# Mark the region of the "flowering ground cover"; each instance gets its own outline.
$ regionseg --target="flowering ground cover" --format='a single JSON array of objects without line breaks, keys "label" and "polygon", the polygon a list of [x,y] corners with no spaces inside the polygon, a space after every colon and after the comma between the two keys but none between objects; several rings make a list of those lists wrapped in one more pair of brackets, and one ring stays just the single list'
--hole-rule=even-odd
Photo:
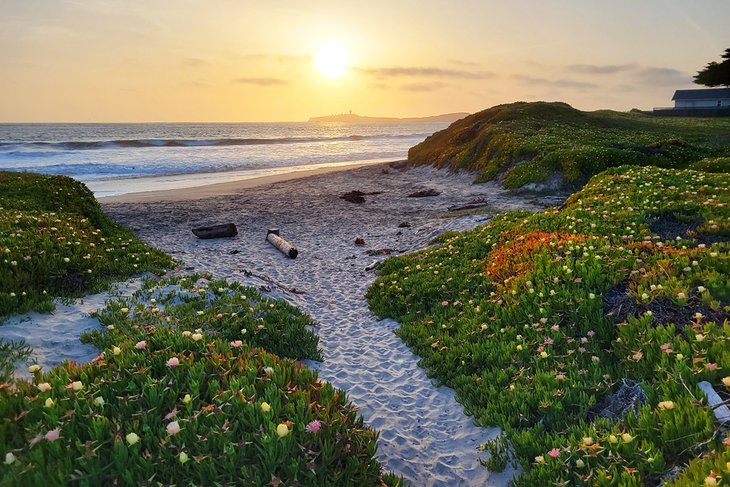
[{"label": "flowering ground cover", "polygon": [[102,212],[92,193],[80,182],[61,176],[48,176],[8,172],[0,172],[0,316],[31,310],[49,310],[53,308],[52,297],[74,297],[101,290],[114,280],[149,271],[159,274],[173,265],[172,260],[163,253],[144,244],[128,230],[116,224]]},{"label": "flowering ground cover", "polygon": [[15,381],[0,385],[0,486],[23,485],[312,485],[401,485],[401,480],[384,473],[375,458],[377,433],[365,426],[343,391],[317,379],[316,373],[285,357],[319,359],[318,338],[310,329],[311,319],[286,303],[265,299],[254,289],[193,276],[154,283],[150,281],[131,298],[113,301],[97,315],[105,329],[84,336],[103,351],[93,362],[85,365],[66,364],[48,371],[32,369],[33,381]]},{"label": "flowering ground cover", "polygon": [[730,175],[649,167],[621,166],[597,175],[562,207],[535,214],[513,213],[496,217],[487,224],[470,232],[442,235],[435,246],[414,254],[391,258],[379,268],[379,277],[367,293],[374,313],[400,321],[399,335],[420,357],[428,372],[456,391],[459,400],[479,424],[502,426],[504,435],[482,446],[490,455],[484,464],[497,471],[511,462],[522,467],[514,485],[654,485],[682,469],[672,485],[716,485],[730,481],[730,440],[710,409],[697,383],[707,380],[724,399],[730,398],[730,243]]},{"label": "flowering ground cover", "polygon": [[608,168],[625,164],[671,168],[692,168],[716,172],[730,171],[730,118],[713,118],[656,117],[639,113],[622,113],[609,111],[583,112],[562,103],[537,102],[500,105],[469,116],[434,134],[409,150],[408,161],[414,164],[426,164],[455,169],[470,169],[479,172],[483,181],[496,179],[509,188],[517,188],[529,183],[542,183],[557,175],[578,188],[592,176]]}]

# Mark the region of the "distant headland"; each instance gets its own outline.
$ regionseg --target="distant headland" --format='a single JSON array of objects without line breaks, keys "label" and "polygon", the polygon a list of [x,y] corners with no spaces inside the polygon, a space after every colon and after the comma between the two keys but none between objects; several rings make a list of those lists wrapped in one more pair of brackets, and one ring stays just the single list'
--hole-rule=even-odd
[{"label": "distant headland", "polygon": [[307,121],[312,122],[336,122],[359,123],[376,123],[399,122],[410,122],[414,123],[425,122],[439,122],[450,123],[466,117],[470,113],[462,112],[457,112],[432,116],[422,117],[397,118],[395,117],[374,117],[362,116],[352,113],[331,115],[327,116],[312,117]]}]

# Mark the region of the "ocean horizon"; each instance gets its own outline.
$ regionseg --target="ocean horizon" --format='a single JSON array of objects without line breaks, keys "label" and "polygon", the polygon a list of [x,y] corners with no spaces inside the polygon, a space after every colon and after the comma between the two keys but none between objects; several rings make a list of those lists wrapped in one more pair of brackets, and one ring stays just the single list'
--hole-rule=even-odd
[{"label": "ocean horizon", "polygon": [[177,189],[327,167],[374,163],[407,158],[407,150],[431,134],[448,126],[445,122],[344,123],[278,122],[260,123],[243,122],[239,123],[76,123],[0,124],[0,170],[6,170],[70,176],[83,182],[99,197],[163,189]]}]

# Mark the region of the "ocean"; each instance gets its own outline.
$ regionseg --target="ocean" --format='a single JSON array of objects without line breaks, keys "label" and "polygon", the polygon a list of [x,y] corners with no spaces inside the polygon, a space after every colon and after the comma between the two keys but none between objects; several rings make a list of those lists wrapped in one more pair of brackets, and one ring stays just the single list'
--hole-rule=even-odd
[{"label": "ocean", "polygon": [[449,124],[441,122],[417,123],[367,123],[303,122],[299,123],[153,123],[131,124],[0,124],[0,170],[7,170],[66,175],[82,181],[99,197],[142,191],[183,188],[317,168],[379,162],[405,159],[409,148]]}]

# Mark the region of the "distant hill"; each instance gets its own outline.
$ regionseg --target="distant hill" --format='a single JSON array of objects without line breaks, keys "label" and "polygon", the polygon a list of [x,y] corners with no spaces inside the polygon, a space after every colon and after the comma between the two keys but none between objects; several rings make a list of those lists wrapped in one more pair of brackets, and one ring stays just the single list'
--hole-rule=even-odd
[{"label": "distant hill", "polygon": [[362,116],[355,114],[343,114],[315,117],[310,118],[308,122],[335,122],[358,123],[379,123],[406,122],[410,123],[437,122],[451,123],[469,115],[469,113],[463,112],[458,112],[425,117],[411,117],[407,118],[385,117],[374,117]]},{"label": "distant hill", "polygon": [[518,188],[530,183],[546,183],[580,187],[592,176],[610,167],[626,164],[682,169],[689,168],[722,173],[730,168],[730,119],[660,117],[603,110],[592,112],[580,111],[564,103],[535,102],[531,103],[518,102],[493,107],[466,117],[435,133],[409,150],[408,160],[412,164],[425,164],[454,169],[467,169],[479,172],[479,181],[497,180],[506,188]]}]

